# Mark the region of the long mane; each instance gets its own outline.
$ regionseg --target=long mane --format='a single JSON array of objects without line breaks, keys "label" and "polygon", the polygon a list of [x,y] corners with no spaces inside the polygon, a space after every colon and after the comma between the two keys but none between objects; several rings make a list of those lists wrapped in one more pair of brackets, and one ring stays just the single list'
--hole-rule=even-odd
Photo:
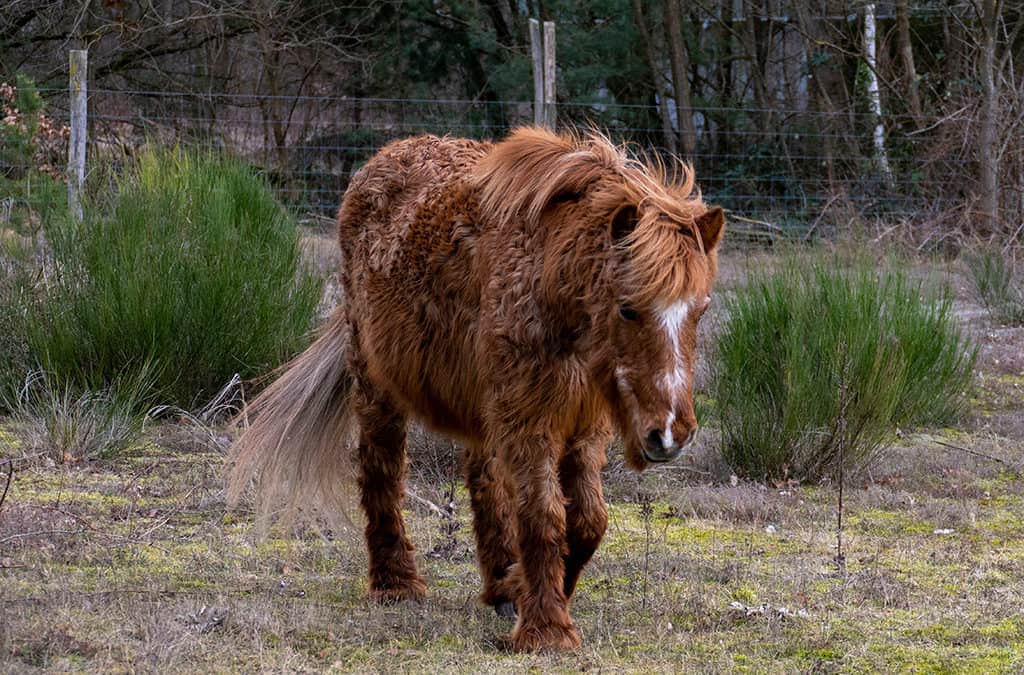
[{"label": "long mane", "polygon": [[669,166],[657,158],[631,155],[627,147],[614,144],[605,134],[592,130],[582,135],[571,133],[555,134],[543,128],[527,127],[515,130],[509,137],[495,145],[476,167],[470,179],[477,192],[481,213],[501,228],[515,223],[530,229],[539,228],[544,210],[561,198],[587,195],[592,216],[575,222],[560,222],[554,237],[563,255],[572,255],[568,248],[576,247],[583,238],[610,235],[610,222],[616,213],[627,206],[635,209],[635,220],[628,235],[613,244],[623,249],[630,263],[619,283],[628,290],[628,300],[640,304],[666,304],[684,296],[697,278],[706,273],[704,249],[695,220],[707,209],[696,186],[692,166],[675,161]]}]

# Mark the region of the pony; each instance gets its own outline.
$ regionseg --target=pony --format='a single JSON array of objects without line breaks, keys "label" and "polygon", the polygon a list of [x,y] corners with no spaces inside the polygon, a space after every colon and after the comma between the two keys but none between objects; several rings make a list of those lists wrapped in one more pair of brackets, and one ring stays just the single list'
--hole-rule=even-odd
[{"label": "pony", "polygon": [[340,508],[348,491],[344,467],[354,465],[365,522],[370,594],[382,602],[423,599],[426,591],[403,520],[407,425],[412,418],[462,444],[483,591],[479,599],[505,617],[517,616],[509,641],[515,650],[573,649],[582,643],[568,609],[581,572],[597,549],[608,523],[600,476],[615,431],[622,437],[626,464],[636,470],[675,459],[698,431],[692,391],[698,321],[709,305],[725,223],[722,208],[705,206],[688,165],[669,171],[664,163],[633,155],[598,132],[559,135],[545,129],[525,127],[496,143],[427,135],[392,142],[369,160],[350,181],[337,217],[344,299],[312,346],[281,368],[275,381],[247,406],[248,425],[233,445],[228,501],[235,504],[256,475],[261,511]]}]

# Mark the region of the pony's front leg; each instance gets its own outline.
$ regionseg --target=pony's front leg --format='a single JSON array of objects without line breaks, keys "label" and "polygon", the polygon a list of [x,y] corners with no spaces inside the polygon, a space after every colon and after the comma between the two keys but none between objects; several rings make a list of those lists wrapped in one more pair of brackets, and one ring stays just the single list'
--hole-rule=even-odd
[{"label": "pony's front leg", "polygon": [[567,506],[567,539],[568,549],[565,558],[564,592],[567,598],[572,596],[580,575],[598,547],[607,529],[608,514],[602,491],[601,472],[607,461],[606,449],[611,437],[610,428],[599,428],[594,432],[569,444],[559,466],[559,475]]},{"label": "pony's front leg", "polygon": [[511,637],[512,647],[521,651],[534,651],[545,648],[572,649],[581,645],[580,636],[570,617],[564,587],[566,540],[566,510],[558,473],[557,460],[562,445],[544,434],[518,438],[505,446],[504,465],[511,474],[515,495],[518,547],[520,554],[520,586],[516,600],[519,616]]}]

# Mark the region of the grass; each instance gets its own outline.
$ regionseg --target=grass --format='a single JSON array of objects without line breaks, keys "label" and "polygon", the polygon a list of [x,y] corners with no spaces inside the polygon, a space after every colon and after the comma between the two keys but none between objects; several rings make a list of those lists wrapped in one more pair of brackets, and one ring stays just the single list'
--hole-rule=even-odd
[{"label": "grass", "polygon": [[110,389],[96,392],[75,392],[69,386],[42,372],[33,373],[27,378],[16,403],[12,421],[23,441],[23,455],[34,458],[43,457],[60,464],[108,458],[126,451],[138,442],[142,434],[143,418],[139,415],[140,399],[148,393],[149,388],[144,369],[141,374],[130,374],[118,379]]},{"label": "grass", "polygon": [[[1024,486],[997,465],[940,450],[916,439],[895,450],[894,460],[870,482],[855,483],[847,501],[846,574],[837,575],[831,566],[833,491],[819,487],[765,488],[757,483],[713,484],[667,469],[636,479],[614,458],[604,480],[612,493],[608,537],[584,576],[572,610],[586,643],[571,654],[509,654],[500,643],[512,626],[475,602],[480,583],[474,560],[467,493],[460,487],[455,494],[454,523],[414,501],[405,512],[430,595],[424,603],[379,607],[367,599],[365,554],[358,534],[256,541],[248,514],[224,514],[220,453],[145,441],[112,460],[19,469],[0,520],[4,625],[0,643],[10,671],[33,667],[103,672],[131,667],[162,672],[336,671],[351,672],[689,671],[858,672],[868,671],[1013,672],[1023,667],[1024,627],[1017,581],[1024,572]],[[409,483],[421,498],[444,505],[449,487],[415,461]],[[1020,439],[971,444],[1008,460],[1019,452]]]},{"label": "grass", "polygon": [[724,312],[727,316],[712,359],[710,393],[715,400],[724,458],[738,473],[755,478],[814,479],[830,475],[840,463],[849,471],[864,468],[900,426],[943,423],[954,418],[963,406],[973,370],[975,351],[956,323],[949,294],[932,294],[891,265],[877,269],[865,260],[842,270],[835,259],[784,259],[774,271],[754,275],[743,288],[726,299]]},{"label": "grass", "polygon": [[1018,326],[1024,325],[1024,287],[1014,276],[1012,267],[1001,251],[990,249],[980,249],[966,253],[964,257],[976,295],[994,320],[1007,325]]},{"label": "grass", "polygon": [[33,363],[27,337],[28,317],[35,305],[35,288],[28,259],[30,255],[20,240],[13,238],[7,241],[0,240],[0,411],[12,411],[25,378],[32,369]]},{"label": "grass", "polygon": [[850,478],[845,496],[844,571],[835,568],[835,491],[821,485],[760,483],[733,478],[721,468],[713,429],[699,439],[691,457],[637,477],[624,469],[620,452],[611,449],[603,481],[611,518],[606,539],[583,577],[571,611],[585,639],[582,649],[564,654],[511,654],[501,644],[513,625],[476,603],[480,580],[475,565],[468,494],[457,484],[454,447],[418,432],[411,434],[409,486],[419,498],[406,501],[407,526],[430,593],[425,603],[381,607],[367,600],[366,557],[359,533],[255,540],[251,513],[226,511],[223,487],[224,432],[170,414],[122,451],[89,462],[43,464],[21,461],[28,437],[13,420],[0,418],[0,490],[12,465],[13,481],[0,513],[0,672],[48,671],[193,673],[292,672],[844,672],[1011,673],[1024,671],[1024,481],[1022,477],[1024,389],[1019,366],[1009,375],[1007,355],[1019,352],[1024,334],[983,332],[978,391],[955,429],[930,429],[927,435],[905,434],[870,472]]},{"label": "grass", "polygon": [[143,401],[174,404],[189,409],[213,396],[235,373],[246,379],[265,372],[302,347],[320,296],[320,283],[303,267],[295,224],[275,199],[267,184],[242,163],[224,158],[175,150],[152,149],[142,154],[135,166],[120,177],[113,197],[91,205],[84,225],[54,220],[47,232],[53,251],[53,267],[58,273],[45,302],[46,311],[36,314],[28,326],[29,343],[42,368],[81,391],[108,389],[122,374],[146,368],[153,391]]}]

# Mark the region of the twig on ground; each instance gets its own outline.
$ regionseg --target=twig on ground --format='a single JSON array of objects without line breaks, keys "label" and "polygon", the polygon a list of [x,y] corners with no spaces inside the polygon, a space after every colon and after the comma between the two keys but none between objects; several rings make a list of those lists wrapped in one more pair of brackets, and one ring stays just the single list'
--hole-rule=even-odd
[{"label": "twig on ground", "polygon": [[28,538],[36,536],[65,535],[76,535],[81,534],[86,530],[82,529],[76,530],[42,530],[16,533],[0,539],[0,544],[3,544],[20,539]]},{"label": "twig on ground", "polygon": [[430,509],[434,514],[447,519],[453,519],[454,516],[446,510],[441,508],[431,501],[418,495],[417,493],[408,487],[406,487],[406,495],[418,503]]},{"label": "twig on ground", "polygon": [[638,500],[640,504],[640,512],[644,526],[645,536],[645,545],[642,584],[642,608],[646,610],[648,603],[648,587],[651,541],[652,537],[651,530],[652,530],[651,523],[653,515],[653,497],[645,491],[641,491],[638,495]]},{"label": "twig on ground", "polygon": [[7,459],[0,463],[0,466],[6,464],[7,468],[7,476],[3,490],[0,494],[0,512],[2,512],[2,508],[8,493],[13,477],[15,471],[13,462],[11,459]]},{"label": "twig on ground", "polygon": [[845,473],[845,451],[847,443],[846,435],[848,406],[850,401],[848,381],[850,364],[848,354],[848,346],[844,340],[840,346],[843,356],[843,364],[840,372],[839,393],[839,411],[836,434],[838,441],[838,465],[837,469],[838,489],[838,498],[835,565],[838,573],[844,573],[846,569],[842,538],[843,530],[844,493]]},{"label": "twig on ground", "polygon": [[665,473],[673,471],[681,471],[700,475],[709,476],[713,475],[712,472],[699,469],[683,465],[667,464],[654,467],[654,471],[660,473]]},{"label": "twig on ground", "polygon": [[998,463],[1006,467],[1019,477],[1021,477],[1022,473],[1020,468],[1014,464],[1004,459],[974,450],[966,448],[937,439],[929,437],[929,440],[936,444],[944,447]]}]

